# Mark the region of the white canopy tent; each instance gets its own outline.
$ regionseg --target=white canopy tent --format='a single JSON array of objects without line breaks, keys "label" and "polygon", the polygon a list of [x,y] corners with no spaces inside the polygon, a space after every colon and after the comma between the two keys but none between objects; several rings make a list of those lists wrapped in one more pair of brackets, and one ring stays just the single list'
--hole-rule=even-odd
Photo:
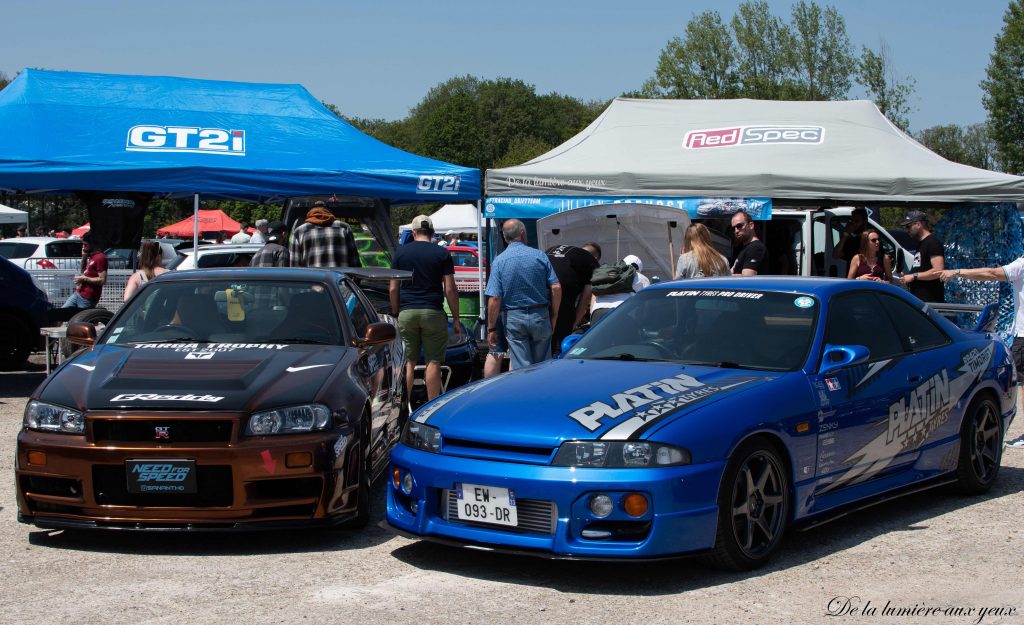
[{"label": "white canopy tent", "polygon": [[[430,215],[436,233],[441,234],[451,231],[457,234],[478,233],[480,211],[475,204],[446,204]],[[399,230],[411,230],[411,224],[402,225]]]},{"label": "white canopy tent", "polygon": [[5,205],[0,204],[0,224],[20,223],[27,224],[28,222],[28,213]]}]

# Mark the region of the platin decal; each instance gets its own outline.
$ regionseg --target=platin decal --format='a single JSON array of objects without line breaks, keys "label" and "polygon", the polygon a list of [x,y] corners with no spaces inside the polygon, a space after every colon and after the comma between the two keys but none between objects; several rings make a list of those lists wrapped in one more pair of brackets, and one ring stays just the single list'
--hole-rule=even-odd
[{"label": "platin decal", "polygon": [[744,299],[762,299],[763,293],[741,291],[721,290],[682,290],[680,291],[671,291],[665,294],[666,297],[714,297]]},{"label": "platin decal", "polygon": [[[609,402],[597,401],[571,412],[567,415],[592,433],[613,420],[635,412],[632,417],[616,425],[600,437],[601,439],[622,440],[641,434],[662,417],[666,416],[687,405],[695,403],[721,392],[763,378],[755,377],[730,378],[717,384],[707,384],[689,375],[681,374],[658,380],[613,394]],[[635,411],[641,407],[645,407],[644,411]]]},{"label": "platin decal", "polygon": [[470,385],[461,387],[442,396],[436,399],[419,410],[414,416],[413,421],[421,423],[426,422],[432,415],[445,405],[449,403],[453,400],[465,394],[474,392],[489,385],[496,380],[501,379],[501,376],[495,376]]},{"label": "platin decal", "polygon": [[850,456],[842,464],[853,464],[849,470],[820,492],[824,493],[837,488],[869,479],[889,465],[896,456],[910,449],[918,447],[933,433],[948,421],[951,410],[988,368],[994,352],[994,343],[983,349],[973,349],[963,353],[958,371],[962,373],[950,381],[947,369],[942,369],[910,391],[908,395],[889,406],[886,429],[864,447]]},{"label": "platin decal", "polygon": [[838,378],[826,378],[825,381],[827,388],[831,391],[836,391],[841,390],[841,386]]},{"label": "platin decal", "polygon": [[282,350],[289,346],[285,344],[259,343],[149,343],[135,345],[134,349],[159,349],[172,350],[178,352],[228,352],[243,349]]},{"label": "platin decal", "polygon": [[182,401],[205,402],[215,403],[220,401],[225,398],[221,396],[187,394],[181,395],[172,395],[145,393],[127,393],[125,394],[119,394],[111,398],[110,402],[125,401]]}]

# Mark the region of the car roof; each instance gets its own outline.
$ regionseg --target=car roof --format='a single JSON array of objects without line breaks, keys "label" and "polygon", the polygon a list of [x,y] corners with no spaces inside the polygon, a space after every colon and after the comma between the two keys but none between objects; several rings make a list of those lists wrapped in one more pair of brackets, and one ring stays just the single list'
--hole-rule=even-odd
[{"label": "car roof", "polygon": [[[201,246],[199,248],[205,255],[214,252],[228,252],[251,251],[257,251],[264,246],[261,244],[213,244],[215,245]],[[181,254],[190,255],[195,253],[195,247],[178,249],[177,252]]]},{"label": "car roof", "polygon": [[716,289],[773,291],[785,293],[797,293],[817,296],[824,299],[845,291],[865,289],[903,293],[903,290],[889,284],[870,281],[815,277],[791,276],[761,276],[739,277],[730,277],[704,278],[676,280],[657,283],[646,288],[677,290],[681,288],[692,289]]},{"label": "car roof", "polygon": [[81,243],[81,239],[70,238],[44,237],[11,237],[13,238],[0,239],[0,242],[10,242],[36,244],[45,244],[57,241],[75,241]]},{"label": "car roof", "polygon": [[150,282],[157,282],[191,280],[236,280],[242,274],[251,279],[264,280],[302,281],[307,282],[312,281],[331,282],[336,280],[343,274],[370,280],[410,279],[413,272],[379,267],[359,268],[333,268],[327,269],[295,267],[262,268],[242,267],[240,268],[212,268],[183,271],[169,271],[154,277]]}]

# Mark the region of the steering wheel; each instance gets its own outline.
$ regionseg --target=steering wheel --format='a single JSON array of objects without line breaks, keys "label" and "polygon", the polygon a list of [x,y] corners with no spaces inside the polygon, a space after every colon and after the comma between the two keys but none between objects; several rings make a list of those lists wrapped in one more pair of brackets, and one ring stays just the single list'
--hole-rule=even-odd
[{"label": "steering wheel", "polygon": [[647,342],[646,345],[653,346],[659,352],[659,356],[668,360],[673,360],[677,358],[677,354],[669,346],[665,344],[664,339],[656,338]]}]

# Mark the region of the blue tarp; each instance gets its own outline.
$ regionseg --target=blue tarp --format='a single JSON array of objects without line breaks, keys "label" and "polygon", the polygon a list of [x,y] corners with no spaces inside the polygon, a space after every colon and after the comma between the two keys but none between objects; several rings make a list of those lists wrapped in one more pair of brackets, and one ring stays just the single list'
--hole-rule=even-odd
[{"label": "blue tarp", "polygon": [[300,85],[242,83],[179,78],[26,70],[0,93],[0,189],[18,192],[55,192],[77,190],[134,191],[173,195],[201,193],[204,197],[272,201],[288,197],[330,193],[381,198],[397,203],[442,202],[480,198],[480,171],[406,153],[367,136],[332,113]]}]

